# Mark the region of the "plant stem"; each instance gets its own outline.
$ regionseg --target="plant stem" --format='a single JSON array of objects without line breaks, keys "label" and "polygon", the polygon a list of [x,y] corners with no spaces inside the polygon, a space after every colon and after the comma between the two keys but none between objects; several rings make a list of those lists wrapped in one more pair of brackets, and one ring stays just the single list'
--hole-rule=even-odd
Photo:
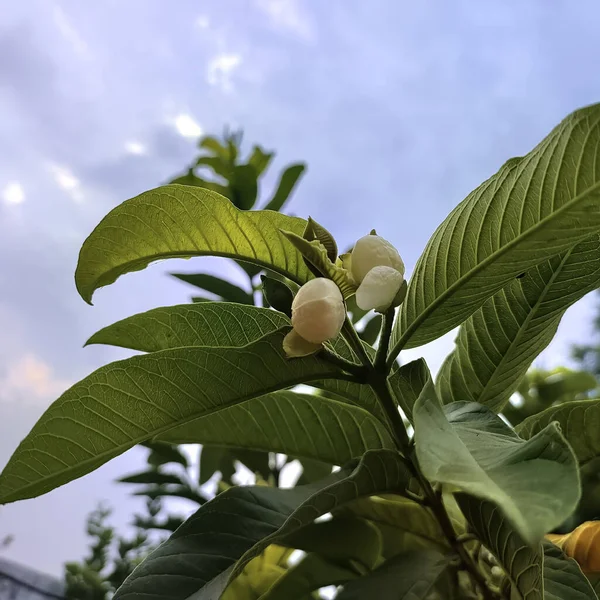
[{"label": "plant stem", "polygon": [[374,363],[375,370],[381,373],[386,373],[386,363],[390,340],[394,319],[395,312],[393,308],[391,308],[383,314],[380,339]]},{"label": "plant stem", "polygon": [[353,376],[361,381],[365,381],[367,376],[368,370],[367,366],[356,364],[341,357],[325,348],[321,349],[318,354],[325,360],[339,367],[343,370],[353,375]]},{"label": "plant stem", "polygon": [[346,317],[342,330],[344,337],[361,361],[364,366],[372,367],[372,362],[365,349],[362,342],[355,329],[348,317]]}]

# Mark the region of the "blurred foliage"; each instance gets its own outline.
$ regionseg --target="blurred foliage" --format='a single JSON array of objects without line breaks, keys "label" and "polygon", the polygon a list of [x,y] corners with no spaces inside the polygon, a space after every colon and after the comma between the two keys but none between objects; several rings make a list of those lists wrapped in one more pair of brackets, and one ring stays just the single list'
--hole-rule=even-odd
[{"label": "blurred foliage", "polygon": [[[586,370],[592,373],[597,377],[600,377],[600,304],[597,299],[596,313],[592,323],[593,330],[592,341],[590,344],[582,345],[576,345],[573,349],[573,358]],[[598,298],[598,292],[595,297]]]}]

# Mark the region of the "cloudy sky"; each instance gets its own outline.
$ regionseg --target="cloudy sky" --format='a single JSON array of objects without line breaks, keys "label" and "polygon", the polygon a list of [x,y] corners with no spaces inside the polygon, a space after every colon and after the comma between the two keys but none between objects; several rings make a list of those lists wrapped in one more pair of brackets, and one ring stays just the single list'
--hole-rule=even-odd
[{"label": "cloudy sky", "polygon": [[[165,277],[166,269],[219,269],[221,264],[209,259],[158,265],[127,277],[96,294],[94,307],[87,306],[74,291],[73,275],[80,243],[112,206],[177,174],[193,157],[195,138],[203,132],[220,132],[224,125],[244,126],[246,139],[277,150],[277,165],[305,159],[310,168],[289,208],[298,215],[311,215],[330,228],[344,247],[373,227],[398,246],[410,270],[435,227],[455,204],[510,157],[528,151],[570,110],[600,100],[598,1],[524,0],[471,1],[329,0],[177,0],[100,0],[93,2],[46,0],[4,1],[0,25],[0,465],[7,461],[11,452],[49,403],[71,384],[104,363],[127,355],[112,348],[81,348],[88,335],[112,321],[152,307],[187,301],[191,290]],[[114,523],[124,527],[137,505],[111,480],[141,465],[141,451],[132,451],[90,475],[40,498],[0,508],[0,536],[11,533],[16,539],[3,555],[57,575],[64,560],[80,558],[85,550],[84,518],[102,498],[115,507]],[[574,307],[564,320],[557,341],[539,360],[546,367],[566,361],[570,343],[585,339],[592,308],[589,299]],[[451,334],[424,351],[434,369],[453,343]]]}]

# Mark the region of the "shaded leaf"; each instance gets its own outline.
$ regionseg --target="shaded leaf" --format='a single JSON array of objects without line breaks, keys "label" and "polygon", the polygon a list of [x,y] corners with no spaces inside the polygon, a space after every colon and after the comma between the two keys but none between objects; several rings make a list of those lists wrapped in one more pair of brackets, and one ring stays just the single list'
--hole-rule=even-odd
[{"label": "shaded leaf", "polygon": [[598,146],[600,142],[600,105],[593,105],[576,111],[563,120],[543,141],[524,157],[511,159],[494,175],[482,184],[455,208],[435,232],[417,263],[394,332],[395,356],[399,349],[419,346],[439,337],[464,321],[488,299],[522,273],[560,253],[564,252],[600,230],[600,212],[597,207],[600,196],[600,175]]},{"label": "shaded leaf", "polygon": [[228,147],[223,145],[216,137],[210,136],[205,136],[200,139],[198,146],[201,148],[207,149],[217,156],[222,158],[228,161],[230,160],[230,156]]},{"label": "shaded leaf", "polygon": [[209,181],[195,175],[194,170],[190,168],[186,174],[175,178],[169,181],[168,183],[173,184],[183,185],[204,188],[217,193],[226,198],[228,198],[230,194],[229,188],[227,186],[214,182]]},{"label": "shaded leaf", "polygon": [[213,170],[218,175],[226,179],[230,178],[232,171],[232,166],[228,160],[226,160],[219,156],[200,156],[196,162],[196,166],[199,167],[205,166]]},{"label": "shaded leaf", "polygon": [[265,210],[280,211],[288,200],[294,188],[306,169],[306,165],[303,163],[299,163],[290,166],[283,171],[281,175],[274,194],[270,201],[265,205]]},{"label": "shaded leaf", "polygon": [[537,544],[546,533],[562,523],[576,508],[580,494],[579,474],[576,457],[555,423],[550,425],[528,441],[523,440],[492,411],[476,403],[454,403],[446,406],[446,415],[430,381],[414,406],[414,418],[416,449],[419,462],[424,474],[432,481],[448,485],[494,503],[529,545]]},{"label": "shaded leaf", "polygon": [[376,315],[369,320],[368,320],[362,331],[359,332],[359,335],[362,340],[368,344],[373,345],[378,338],[381,327],[382,317],[381,315]]},{"label": "shaded leaf", "polygon": [[283,282],[264,275],[261,276],[263,293],[265,300],[269,306],[291,318],[292,313],[291,308],[294,297],[292,290]]},{"label": "shaded leaf", "polygon": [[[332,470],[332,464],[321,460],[316,460],[312,458],[301,458],[300,460],[302,471],[297,481],[296,485],[303,485],[315,482],[331,474]],[[345,460],[334,461],[335,463],[344,464],[351,458],[355,458],[362,455],[363,451]],[[392,448],[392,446],[387,445],[390,443],[383,442],[382,447]],[[391,437],[387,436],[387,430],[383,437],[391,441]],[[351,428],[345,429],[344,431],[350,430]],[[376,449],[375,447],[367,449]],[[364,439],[368,439],[367,435]],[[367,445],[372,445],[367,442]]]},{"label": "shaded leaf", "polygon": [[[189,443],[216,444],[233,448],[237,447],[282,453],[305,459],[326,461],[316,466],[318,478],[331,472],[331,464],[343,464],[371,449],[394,448],[394,442],[384,425],[364,409],[327,398],[287,391],[278,391],[207,415],[161,434],[160,439],[174,443]],[[305,468],[314,466],[308,461],[303,461]],[[301,477],[302,484],[307,481]]]},{"label": "shaded leaf", "polygon": [[377,600],[424,600],[428,595],[445,569],[449,562],[448,558],[437,552],[431,551],[421,551],[400,555],[388,561],[370,574],[345,585],[341,593],[337,595],[337,600],[364,600],[376,594]]},{"label": "shaded leaf", "polygon": [[254,167],[257,177],[261,176],[269,166],[271,162],[275,155],[273,152],[265,152],[259,145],[254,146],[250,157],[248,163]]},{"label": "shaded leaf", "polygon": [[189,464],[187,456],[177,447],[167,443],[147,441],[140,444],[150,450],[150,453],[147,459],[148,463],[154,466],[158,466],[171,463],[181,464],[183,467],[187,468]]},{"label": "shaded leaf", "polygon": [[215,472],[220,471],[223,480],[229,482],[236,471],[232,454],[228,449],[220,447],[203,444],[200,454],[199,475],[198,484],[203,485],[213,476]]},{"label": "shaded leaf", "polygon": [[160,435],[177,425],[266,393],[307,381],[333,377],[338,375],[331,365],[314,356],[290,361],[285,358],[282,348],[284,332],[277,332],[243,348],[208,348],[198,347],[178,348],[134,357],[102,367],[68,390],[49,407],[17,449],[0,476],[0,503],[39,495],[84,475],[138,443]]},{"label": "shaded leaf", "polygon": [[246,165],[238,165],[233,168],[230,181],[231,197],[233,204],[242,210],[248,210],[252,208],[256,202],[258,190],[257,175],[254,165],[248,164]]},{"label": "shaded leaf", "polygon": [[457,498],[459,506],[477,537],[494,555],[510,579],[511,584],[518,593],[517,597],[526,600],[544,600],[543,562],[543,554],[542,545],[538,543],[532,547],[527,544],[507,521],[498,508],[491,503],[465,494],[458,494]]},{"label": "shaded leaf", "polygon": [[240,287],[218,277],[209,274],[195,273],[171,273],[172,276],[185,282],[200,288],[221,297],[226,301],[236,303],[253,305],[253,295]]},{"label": "shaded leaf", "polygon": [[177,486],[163,486],[147,488],[133,492],[132,495],[137,496],[144,496],[153,499],[165,497],[173,497],[186,499],[197,503],[201,505],[208,501],[208,498],[203,495],[199,492],[192,489],[186,485],[179,485]]},{"label": "shaded leaf", "polygon": [[[397,493],[406,487],[410,477],[398,454],[390,451],[373,451],[364,455],[359,463],[344,468],[326,479],[314,484],[287,489],[264,487],[234,487],[221,494],[198,510],[180,529],[148,557],[116,593],[115,600],[150,600],[158,595],[164,600],[184,600],[193,594],[194,600],[218,598],[226,583],[220,575],[235,563],[229,578],[235,578],[250,560],[262,552],[264,548],[293,533],[316,518],[357,497],[393,490]],[[218,585],[210,585],[213,578],[217,578]]]},{"label": "shaded leaf", "polygon": [[597,596],[590,583],[583,574],[576,561],[565,556],[561,550],[549,542],[544,541],[544,568],[545,600],[597,600]]},{"label": "shaded leaf", "polygon": [[575,559],[581,569],[585,573],[593,573],[600,574],[600,522],[596,521],[589,521],[580,525],[570,533],[562,535],[551,534],[547,536],[548,540],[558,547],[569,557]]},{"label": "shaded leaf", "polygon": [[188,346],[240,347],[256,341],[264,336],[290,324],[289,319],[277,312],[262,308],[222,302],[205,302],[198,304],[187,304],[158,308],[126,318],[102,329],[93,335],[86,344],[104,344],[122,347],[145,352],[151,352]]},{"label": "shaded leaf", "polygon": [[430,377],[429,371],[425,361],[421,358],[400,367],[393,369],[389,379],[390,387],[399,405],[411,423],[413,422],[413,407]]},{"label": "shaded leaf", "polygon": [[165,473],[153,470],[146,471],[123,477],[116,481],[123,483],[144,484],[155,484],[159,485],[164,484],[180,484],[184,483],[179,475],[169,473]]},{"label": "shaded leaf", "polygon": [[300,254],[279,230],[284,229],[301,235],[306,225],[304,220],[266,211],[240,211],[223,197],[208,190],[183,186],[169,185],[145,192],[125,202],[109,212],[85,241],[80,252],[75,278],[78,292],[89,303],[95,290],[111,283],[125,273],[142,269],[156,260],[207,255],[222,256],[248,261],[279,273],[300,284],[312,277]]},{"label": "shaded leaf", "polygon": [[516,389],[535,358],[551,341],[567,308],[588,293],[600,286],[600,237],[596,235],[562,254],[552,258],[527,272],[525,277],[514,281],[494,295],[461,326],[454,351],[445,361],[438,375],[438,389],[443,402],[462,401],[475,401],[487,406],[496,412],[500,412]]}]

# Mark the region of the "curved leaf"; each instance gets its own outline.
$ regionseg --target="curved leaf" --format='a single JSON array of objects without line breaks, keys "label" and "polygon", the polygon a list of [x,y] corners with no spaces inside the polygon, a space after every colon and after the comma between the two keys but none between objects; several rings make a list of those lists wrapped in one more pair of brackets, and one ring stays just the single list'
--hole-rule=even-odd
[{"label": "curved leaf", "polygon": [[415,405],[414,418],[416,449],[419,462],[424,474],[432,481],[448,485],[494,503],[528,544],[537,544],[547,532],[561,524],[574,511],[580,496],[579,472],[576,457],[555,423],[551,424],[528,441],[523,440],[495,414],[481,405],[470,403],[454,403],[446,406],[444,412],[432,384],[428,383]]},{"label": "curved leaf", "polygon": [[289,198],[294,188],[306,169],[306,165],[303,163],[298,163],[290,166],[283,171],[274,194],[265,207],[266,210],[277,211],[281,210]]},{"label": "curved leaf", "polygon": [[256,307],[224,302],[205,302],[196,304],[186,304],[158,308],[126,318],[102,329],[93,335],[85,344],[104,344],[122,347],[145,352],[151,352],[188,346],[237,347],[243,346],[258,340],[264,336],[290,324],[289,320],[282,314],[272,310]]},{"label": "curved leaf", "polygon": [[448,557],[433,551],[421,551],[400,555],[388,561],[368,575],[360,578],[344,586],[343,591],[336,596],[337,600],[362,600],[375,596],[379,600],[423,600],[427,598],[450,561]]},{"label": "curved leaf", "polygon": [[477,537],[494,555],[508,576],[512,585],[518,594],[513,596],[527,600],[544,600],[543,562],[543,555],[541,543],[531,548],[509,524],[496,506],[489,502],[480,500],[466,494],[457,494],[457,501],[463,513]]},{"label": "curved leaf", "polygon": [[252,305],[254,304],[253,295],[249,292],[230,282],[215,276],[209,274],[197,273],[170,273],[173,277],[221,297],[228,302]]},{"label": "curved leaf", "polygon": [[430,342],[457,326],[514,278],[543,261],[569,249],[600,230],[600,212],[597,207],[600,196],[600,152],[600,105],[593,105],[574,112],[561,122],[540,144],[524,157],[511,159],[494,175],[481,185],[456,207],[434,233],[416,266],[394,332],[394,358],[400,349],[414,347]]},{"label": "curved leaf", "polygon": [[597,596],[590,583],[583,574],[576,561],[565,556],[561,550],[549,542],[544,541],[544,568],[545,600],[597,600]]},{"label": "curved leaf", "polygon": [[196,443],[278,452],[298,457],[318,460],[337,465],[343,464],[371,449],[394,448],[394,442],[386,427],[365,409],[328,398],[287,391],[278,391],[213,413],[183,424],[160,435],[161,440],[179,444]]},{"label": "curved leaf", "polygon": [[389,381],[391,389],[399,405],[411,423],[413,422],[413,407],[427,382],[431,379],[426,362],[421,358],[401,366],[397,368],[393,368]]},{"label": "curved leaf", "polygon": [[283,229],[302,235],[307,221],[268,211],[239,211],[223,196],[209,190],[189,186],[167,185],[141,194],[116,207],[104,218],[85,241],[80,252],[75,278],[79,294],[89,303],[95,290],[112,283],[122,274],[142,269],[156,260],[207,255],[222,256],[244,260],[273,270],[302,285],[312,277],[299,252],[279,231]]},{"label": "curved leaf", "polygon": [[551,422],[558,422],[565,437],[571,446],[577,458],[582,465],[600,456],[600,400],[584,400],[570,402],[551,407],[526,419],[515,428],[518,434],[525,439],[531,438],[547,427]]},{"label": "curved leaf", "polygon": [[157,436],[179,424],[273,391],[307,381],[337,376],[336,369],[315,356],[290,361],[285,358],[282,347],[284,332],[277,332],[250,345],[240,348],[178,348],[134,357],[102,367],[68,390],[48,408],[28,435],[20,444],[0,476],[0,502],[4,503],[40,495],[91,471],[138,443]]},{"label": "curved leaf", "polygon": [[263,487],[234,487],[221,494],[198,510],[173,536],[152,553],[133,573],[115,595],[115,600],[150,600],[158,596],[163,600],[184,600],[193,594],[194,600],[218,598],[228,580],[220,575],[235,564],[228,577],[234,578],[254,556],[258,555],[270,544],[276,543],[314,521],[318,517],[358,497],[390,491],[397,493],[407,487],[410,476],[399,455],[395,452],[384,450],[369,452],[363,456],[359,463],[349,466],[314,484],[287,489]]},{"label": "curved leaf", "polygon": [[165,473],[152,469],[149,470],[126,476],[119,479],[117,481],[122,483],[143,484],[154,484],[158,485],[169,484],[180,484],[185,483],[179,475],[171,473]]},{"label": "curved leaf", "polygon": [[526,272],[524,277],[517,279],[494,295],[461,326],[454,351],[446,360],[439,372],[437,386],[443,402],[462,401],[475,401],[499,412],[514,392],[535,358],[551,341],[566,309],[588,293],[600,286],[600,236],[594,235],[590,239]]},{"label": "curved leaf", "polygon": [[568,534],[560,535],[552,534],[547,536],[549,540],[559,548],[569,557],[575,559],[581,570],[585,573],[589,573],[600,574],[600,522],[596,521],[588,521],[580,525]]}]

